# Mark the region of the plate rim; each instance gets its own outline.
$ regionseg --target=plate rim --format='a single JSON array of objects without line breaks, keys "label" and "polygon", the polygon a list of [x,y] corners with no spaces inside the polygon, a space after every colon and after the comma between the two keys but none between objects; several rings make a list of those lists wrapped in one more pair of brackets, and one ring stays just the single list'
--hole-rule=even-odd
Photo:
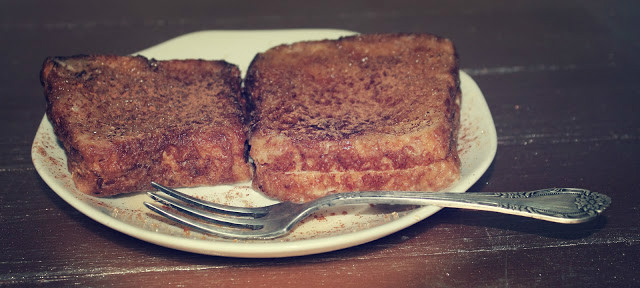
[{"label": "plate rim", "polygon": [[[398,219],[373,227],[354,232],[308,239],[284,241],[254,242],[237,242],[193,239],[156,232],[136,226],[113,217],[98,210],[73,194],[78,192],[67,191],[56,182],[55,176],[47,172],[43,163],[37,161],[41,157],[36,150],[39,133],[43,133],[43,125],[51,125],[45,113],[36,133],[32,148],[32,161],[38,173],[48,186],[62,199],[84,215],[110,228],[138,239],[164,247],[200,254],[244,258],[273,258],[310,255],[338,250],[359,245],[393,234],[427,218],[443,208],[432,206],[427,206],[415,209]],[[481,172],[472,175],[469,185],[458,192],[464,192],[474,184],[486,171],[494,159],[497,149],[497,137],[494,123],[485,98],[475,81],[461,69],[460,74],[460,82],[477,91],[479,95],[475,109],[484,108],[482,115],[486,114],[491,125],[488,125],[489,147],[486,156],[475,171]],[[332,33],[349,35],[358,33],[353,31],[334,29],[277,29],[275,30],[203,30],[184,34],[152,46],[138,52],[141,56],[145,52],[167,43],[175,43],[193,36],[198,37],[219,33],[287,33],[291,31],[298,33],[304,33],[315,32],[321,34]],[[216,245],[216,250],[210,247]],[[330,244],[326,242],[335,242]]]}]

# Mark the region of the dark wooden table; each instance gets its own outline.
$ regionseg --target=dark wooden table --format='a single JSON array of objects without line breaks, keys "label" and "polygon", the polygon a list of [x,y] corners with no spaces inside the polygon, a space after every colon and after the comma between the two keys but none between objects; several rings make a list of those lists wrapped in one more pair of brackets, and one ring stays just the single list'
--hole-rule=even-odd
[{"label": "dark wooden table", "polygon": [[[427,4],[420,1],[316,1],[304,4],[293,1],[204,1],[187,2],[157,1],[111,1],[100,4],[87,1],[4,1],[0,15],[0,119],[2,126],[0,141],[0,286],[140,286],[145,285],[282,287],[299,285],[341,287],[554,287],[640,287],[640,180],[640,112],[640,6],[637,1],[510,1],[439,1]],[[409,228],[370,243],[325,254],[279,259],[242,259],[197,255],[156,246],[116,232],[84,216],[58,197],[40,178],[31,162],[31,145],[46,105],[37,74],[45,56],[85,53],[128,54],[192,31],[226,29],[280,29],[285,28],[335,28],[366,32],[430,32],[454,39],[464,68],[479,84],[492,111],[498,134],[498,151],[493,164],[470,191],[516,191],[547,187],[583,187],[611,195],[613,203],[603,216],[586,224],[564,225],[490,213],[448,208]]]}]

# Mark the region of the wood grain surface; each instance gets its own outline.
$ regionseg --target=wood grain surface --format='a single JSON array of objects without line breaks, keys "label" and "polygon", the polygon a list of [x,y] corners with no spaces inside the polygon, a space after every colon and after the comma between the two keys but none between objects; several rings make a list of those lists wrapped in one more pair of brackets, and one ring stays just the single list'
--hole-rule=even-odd
[{"label": "wood grain surface", "polygon": [[[640,165],[640,32],[640,4],[636,1],[444,1],[182,1],[111,1],[107,2],[30,0],[3,2],[0,11],[0,119],[1,125],[0,155],[0,286],[125,286],[297,287],[301,286],[358,287],[640,287],[640,183],[637,178]],[[38,73],[45,56],[102,53],[126,55],[192,31],[230,29],[285,29],[289,28],[334,28],[364,32],[428,32],[451,38],[458,48],[462,68],[474,78],[482,90],[492,112],[498,134],[498,152],[490,168],[468,192],[529,190],[546,187],[581,187],[608,194],[613,200],[611,207],[593,222],[575,225],[564,225],[486,212],[446,209],[415,225],[384,238],[352,248],[316,255],[276,259],[242,259],[197,255],[156,246],[119,233],[88,218],[59,198],[39,177],[31,161],[31,144],[46,107]]]}]

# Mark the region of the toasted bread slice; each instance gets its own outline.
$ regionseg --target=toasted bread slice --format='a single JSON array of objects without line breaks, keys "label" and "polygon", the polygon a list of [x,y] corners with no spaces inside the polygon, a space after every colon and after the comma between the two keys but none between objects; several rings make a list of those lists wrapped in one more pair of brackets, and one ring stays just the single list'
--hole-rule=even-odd
[{"label": "toasted bread slice", "polygon": [[251,108],[250,155],[255,165],[254,187],[277,199],[299,202],[308,201],[330,193],[370,190],[407,190],[432,191],[444,188],[459,178],[460,168],[456,145],[460,98],[458,63],[457,54],[451,41],[427,34],[381,34],[377,35],[360,35],[331,40],[304,42],[278,46],[256,56],[250,65],[245,82],[245,94]]},{"label": "toasted bread slice", "polygon": [[250,180],[251,170],[245,159],[246,129],[244,125],[244,113],[240,104],[241,82],[239,68],[222,61],[187,60],[157,61],[142,57],[94,55],[90,56],[56,57],[46,59],[43,65],[41,76],[47,102],[47,115],[67,153],[68,167],[78,190],[91,195],[105,196],[150,189],[150,180],[173,186],[190,186],[207,185]]}]

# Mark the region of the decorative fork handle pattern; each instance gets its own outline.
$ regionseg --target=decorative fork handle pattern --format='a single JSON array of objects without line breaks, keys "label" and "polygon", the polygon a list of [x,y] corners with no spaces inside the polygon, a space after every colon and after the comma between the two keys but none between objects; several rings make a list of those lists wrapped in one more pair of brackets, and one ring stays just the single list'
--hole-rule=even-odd
[{"label": "decorative fork handle pattern", "polygon": [[344,204],[366,203],[381,204],[435,205],[441,207],[463,208],[477,210],[490,211],[523,216],[561,223],[578,223],[585,222],[593,218],[603,211],[611,202],[610,198],[606,195],[584,189],[568,188],[550,188],[541,190],[522,192],[465,193],[397,192],[360,192],[337,194],[333,197],[329,196],[322,200],[323,204],[330,206]]}]

